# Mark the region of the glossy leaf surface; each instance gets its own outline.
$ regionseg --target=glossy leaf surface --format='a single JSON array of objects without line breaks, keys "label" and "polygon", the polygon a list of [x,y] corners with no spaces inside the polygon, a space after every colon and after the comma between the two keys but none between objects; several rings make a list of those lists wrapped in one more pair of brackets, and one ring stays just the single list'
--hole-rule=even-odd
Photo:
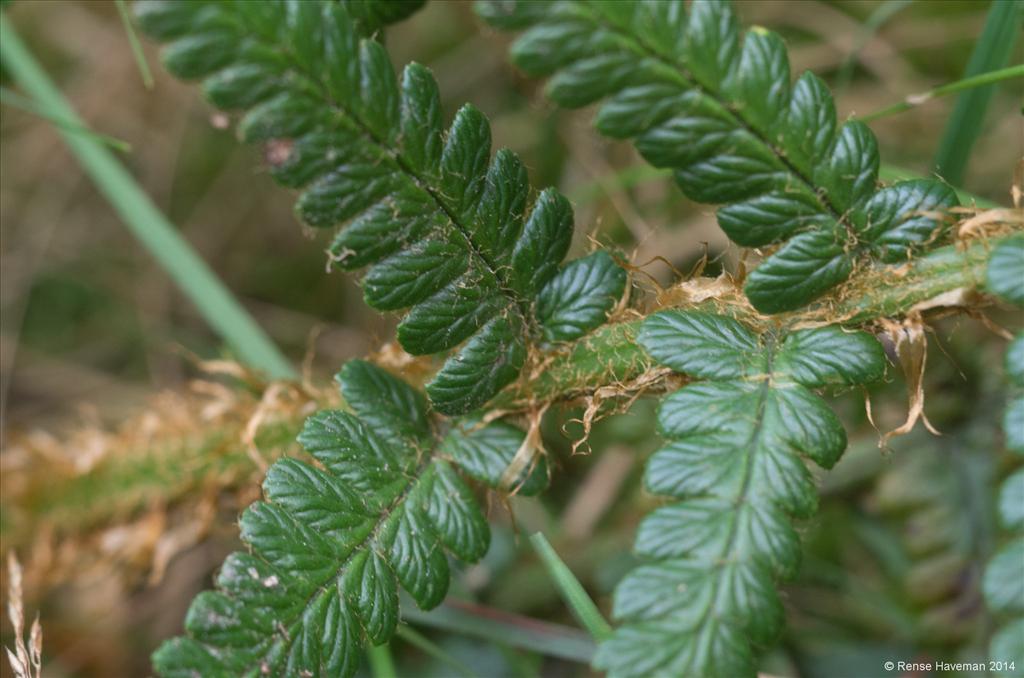
[{"label": "glossy leaf surface", "polygon": [[718,221],[732,240],[747,247],[783,245],[748,276],[745,290],[756,309],[769,314],[800,308],[846,279],[860,259],[901,262],[942,236],[947,228],[939,212],[958,203],[953,189],[936,180],[914,180],[879,189],[877,141],[867,125],[855,120],[839,124],[829,88],[810,72],[792,81],[786,46],[778,35],[757,26],[743,34],[731,5],[719,0],[668,0],[652,2],[483,0],[476,5],[484,19],[501,28],[526,31],[512,47],[513,62],[530,75],[550,78],[547,94],[562,106],[577,107],[604,100],[595,120],[599,131],[614,138],[632,138],[641,154],[654,166],[672,169],[683,192],[696,201],[723,204]]},{"label": "glossy leaf surface", "polygon": [[245,112],[237,129],[243,140],[266,145],[271,174],[282,184],[300,190],[295,209],[300,219],[314,228],[339,228],[329,249],[330,265],[346,270],[369,268],[362,282],[368,305],[383,311],[408,311],[397,329],[403,349],[417,355],[456,351],[427,390],[435,409],[446,414],[462,414],[480,406],[518,376],[530,343],[578,336],[604,321],[605,297],[621,296],[622,273],[603,267],[591,278],[556,287],[545,299],[551,317],[536,317],[537,295],[557,275],[573,234],[573,212],[567,200],[552,188],[533,196],[524,166],[514,153],[503,149],[492,156],[490,125],[484,114],[470,105],[462,106],[447,129],[443,126],[439,89],[428,69],[414,62],[397,77],[382,44],[360,37],[410,13],[420,3],[310,0],[306,2],[179,2],[148,0],[136,5],[142,27],[167,44],[162,55],[169,70],[186,79],[202,79],[207,96],[218,107]]},{"label": "glossy leaf surface", "polygon": [[664,311],[646,320],[638,340],[662,364],[702,380],[687,385],[662,400],[658,418],[659,433],[669,442],[648,460],[644,482],[650,492],[676,500],[650,514],[639,527],[635,550],[646,562],[628,574],[616,589],[614,615],[622,623],[611,639],[601,645],[594,664],[614,676],[682,675],[735,677],[756,674],[757,653],[774,641],[783,617],[775,582],[795,575],[801,550],[791,519],[812,515],[818,498],[805,459],[827,469],[834,465],[846,447],[845,431],[827,404],[809,389],[829,384],[862,384],[881,378],[886,363],[879,343],[869,335],[830,327],[759,336],[733,318],[700,311]]},{"label": "glossy leaf surface", "polygon": [[[423,396],[392,375],[364,361],[351,361],[337,375],[342,394],[354,413],[330,410],[318,412],[307,420],[298,440],[320,465],[284,457],[270,467],[263,485],[264,498],[250,506],[241,518],[241,537],[250,550],[230,555],[219,572],[216,591],[204,592],[193,601],[186,622],[186,635],[167,642],[153,655],[155,668],[162,676],[309,675],[352,676],[356,671],[364,642],[383,644],[393,635],[398,621],[398,589],[403,587],[422,609],[440,604],[449,586],[448,553],[471,563],[486,554],[490,539],[488,524],[469,486],[455,469],[460,468],[493,487],[522,444],[525,434],[504,423],[479,426],[469,436],[456,429],[442,436],[428,417]],[[523,492],[537,492],[547,480],[543,467],[523,476]]]}]

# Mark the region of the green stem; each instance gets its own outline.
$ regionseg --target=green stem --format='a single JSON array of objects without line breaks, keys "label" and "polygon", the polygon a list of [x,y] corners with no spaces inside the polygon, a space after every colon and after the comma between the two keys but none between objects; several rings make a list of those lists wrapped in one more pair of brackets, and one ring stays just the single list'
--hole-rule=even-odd
[{"label": "green stem", "polygon": [[[64,543],[83,542],[102,530],[138,517],[153,507],[193,506],[216,492],[228,503],[242,488],[257,487],[264,474],[243,442],[247,424],[255,416],[258,399],[240,398],[229,413],[209,421],[201,416],[207,401],[161,400],[163,411],[151,408],[123,422],[116,434],[85,428],[59,441],[57,449],[71,461],[76,443],[85,435],[112,451],[86,472],[77,471],[72,463],[51,462],[27,467],[18,473],[5,474],[0,499],[0,536],[8,548],[26,548],[41,531],[50,530]],[[267,465],[294,450],[294,442],[309,408],[331,406],[336,403],[311,399],[301,406],[271,413],[256,433],[252,444]],[[29,445],[29,452],[41,454]]]},{"label": "green stem", "polygon": [[[935,160],[936,171],[953,185],[961,184],[966,170],[971,150],[983,127],[984,119],[990,101],[995,89],[992,85],[966,90],[959,96],[947,123]],[[972,52],[965,73],[967,78],[1000,68],[1009,61],[1020,33],[1023,1],[1019,0],[992,0],[984,29]]]},{"label": "green stem", "polygon": [[880,266],[860,277],[854,279],[843,290],[837,301],[818,305],[817,309],[824,320],[829,317],[839,318],[844,325],[860,325],[881,318],[895,317],[906,314],[912,307],[958,289],[973,290],[982,288],[990,250],[998,241],[977,240],[963,249],[955,245],[940,248],[911,262],[904,267]]},{"label": "green stem", "polygon": [[993,84],[1004,81],[1024,77],[1024,65],[1018,65],[991,71],[969,77],[931,89],[925,92],[907,96],[904,100],[860,117],[861,121],[871,121],[894,114],[904,112],[939,97]]},{"label": "green stem", "polygon": [[854,46],[842,64],[835,78],[834,90],[838,93],[844,92],[852,79],[858,59],[860,53],[881,27],[898,13],[912,4],[913,0],[890,0],[880,4],[865,20],[856,38]]},{"label": "green stem", "polygon": [[[242,361],[274,378],[297,379],[296,371],[264,332],[141,189],[120,163],[95,139],[58,124],[57,129],[85,172],[118,213],[131,231],[168,273],[185,295],[189,297],[204,318],[238,355]],[[65,121],[77,128],[85,128],[84,124],[25,47],[6,17],[0,13],[0,59],[3,65],[42,111],[55,119]]]},{"label": "green stem", "polygon": [[654,364],[636,341],[641,321],[632,321],[604,325],[560,352],[541,371],[498,395],[490,406],[495,409],[521,409],[535,403],[562,400],[568,401],[593,393],[596,388],[626,382],[642,374]]},{"label": "green stem", "polygon": [[372,678],[397,678],[397,674],[388,644],[384,644],[378,646],[368,645],[366,652],[371,672]]},{"label": "green stem", "polygon": [[589,663],[595,651],[594,642],[585,634],[577,629],[542,621],[471,603],[450,599],[437,608],[428,612],[421,610],[403,597],[402,616],[404,620],[414,623],[491,641],[495,643],[528,650],[544,655],[582,663]]},{"label": "green stem", "polygon": [[[41,473],[20,481],[21,492],[4,498],[0,531],[14,545],[30,538],[39,524],[56,526],[65,540],[87,532],[121,516],[131,515],[155,503],[168,505],[209,489],[202,480],[214,476],[227,489],[251,483],[256,468],[240,441],[252,412],[247,408],[226,420],[235,423],[152,436],[135,436],[121,454],[111,455],[87,473]],[[799,315],[799,320],[840,322],[854,328],[884,317],[901,317],[916,305],[960,288],[970,291],[982,288],[990,250],[1003,239],[977,240],[962,248],[954,245],[938,249],[901,267],[881,266],[860,273],[835,293]],[[519,410],[547,402],[564,402],[593,394],[597,389],[631,382],[655,364],[636,341],[642,320],[607,324],[548,358],[539,374],[513,385],[492,401],[491,408]],[[256,446],[268,464],[285,452],[301,427],[304,407],[278,415],[272,426],[261,427]],[[758,322],[785,322],[793,316],[777,316]],[[319,407],[335,404],[317,401]]]},{"label": "green stem", "polygon": [[128,153],[132,151],[131,145],[126,141],[102,134],[83,126],[61,119],[49,114],[31,101],[4,87],[0,87],[0,103],[12,107],[39,117],[49,122],[53,125],[68,132],[82,135],[92,138],[121,152]]},{"label": "green stem", "polygon": [[154,81],[140,41],[136,32],[131,16],[125,0],[115,0],[115,4],[122,21],[134,58],[144,85],[148,89],[152,89],[154,85]]},{"label": "green stem", "polygon": [[396,635],[428,655],[452,668],[460,675],[469,678],[475,675],[471,668],[407,625],[399,625],[396,631]]},{"label": "green stem", "polygon": [[559,557],[542,532],[537,532],[530,537],[530,542],[568,605],[576,617],[594,639],[600,642],[611,636],[612,629],[569,568]]},{"label": "green stem", "polygon": [[672,175],[671,171],[646,164],[637,164],[626,167],[601,176],[595,180],[575,186],[566,196],[575,205],[586,205],[607,194],[604,186],[613,185],[624,189],[628,189],[651,182],[671,180]]},{"label": "green stem", "polygon": [[[671,170],[660,169],[649,165],[634,165],[608,174],[594,181],[582,184],[574,188],[567,195],[574,204],[582,205],[590,203],[604,194],[604,186],[611,182],[624,188],[629,188],[650,183],[673,180]],[[921,174],[899,167],[883,163],[879,171],[879,177],[884,181],[893,181],[924,178]],[[973,204],[985,208],[1000,207],[996,203],[958,188],[954,187],[962,204]]]},{"label": "green stem", "polygon": [[[833,322],[852,327],[863,326],[881,318],[902,316],[917,305],[958,289],[975,290],[982,288],[989,252],[1001,239],[976,240],[967,245],[951,245],[937,249],[902,266],[875,266],[855,276],[829,296],[798,313],[764,317],[753,315],[748,308],[737,308],[736,313],[754,323],[803,322]],[[592,394],[599,388],[615,384],[626,385],[643,374],[655,364],[636,340],[643,319],[605,325],[555,355],[540,373],[518,383],[498,396],[490,407],[497,409],[526,409],[542,402],[565,401]]]}]

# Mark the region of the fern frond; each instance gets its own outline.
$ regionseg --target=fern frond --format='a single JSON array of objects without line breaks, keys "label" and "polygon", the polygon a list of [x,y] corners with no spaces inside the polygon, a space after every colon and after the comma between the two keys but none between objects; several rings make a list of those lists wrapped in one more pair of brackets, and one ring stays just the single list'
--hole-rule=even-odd
[{"label": "fern frond", "polygon": [[[998,510],[1001,525],[1013,535],[1010,540],[1002,545],[985,568],[982,584],[982,589],[989,609],[1001,617],[1010,619],[991,639],[988,656],[995,662],[1018,662],[1011,671],[1013,675],[1024,675],[1024,467],[1020,467],[1004,481],[999,493]],[[1006,371],[1013,393],[1004,418],[1004,427],[1007,448],[1018,455],[1024,455],[1024,334],[1019,334],[1010,346],[1006,358]]]},{"label": "fern frond", "polygon": [[[366,3],[308,2],[168,2],[158,0],[138,4],[139,23],[156,38],[170,43],[163,51],[166,67],[181,78],[202,78],[205,95],[220,108],[247,111],[238,126],[241,139],[271,146],[271,174],[283,185],[301,190],[295,210],[304,222],[320,229],[346,224],[328,249],[332,265],[347,271],[370,267],[362,283],[367,304],[382,311],[410,309],[397,330],[403,349],[416,355],[441,353],[465,344],[443,367],[426,389],[436,409],[446,414],[463,414],[481,405],[519,375],[532,342],[563,338],[564,318],[535,303],[548,284],[562,290],[573,287],[561,276],[576,277],[577,268],[558,273],[573,234],[573,211],[567,199],[551,188],[533,198],[524,166],[514,153],[502,148],[491,158],[490,126],[484,115],[469,104],[459,110],[447,132],[443,127],[437,83],[425,67],[411,63],[397,80],[384,47],[372,40],[361,40],[349,11]],[[576,316],[578,331],[598,326],[623,291],[624,275],[613,285],[577,288],[574,303],[603,311]]]},{"label": "fern frond", "polygon": [[897,263],[941,237],[945,224],[933,213],[958,203],[952,188],[936,180],[912,180],[879,189],[877,141],[868,126],[855,120],[839,126],[831,93],[823,82],[809,71],[792,83],[786,48],[780,36],[757,26],[743,35],[730,4],[716,0],[694,0],[687,15],[683,0],[628,1],[586,0],[545,3],[485,0],[476,4],[482,17],[497,27],[527,31],[512,47],[512,60],[531,76],[552,76],[546,93],[561,106],[580,107],[606,98],[595,119],[598,130],[613,138],[633,138],[638,151],[654,166],[672,169],[683,193],[700,202],[728,204],[717,212],[720,226],[735,243],[749,247],[781,246],[748,276],[745,291],[756,309],[770,314],[799,308],[846,279],[864,258]]},{"label": "fern frond", "polygon": [[[897,589],[902,591],[909,605],[906,610],[915,618],[916,634],[933,642],[959,646],[972,638],[984,612],[981,602],[981,572],[977,562],[989,535],[978,526],[988,518],[987,506],[974,500],[984,492],[984,479],[992,473],[994,460],[984,455],[964,454],[965,451],[990,449],[994,443],[992,427],[968,425],[937,438],[930,433],[922,434],[917,442],[908,439],[886,462],[866,502],[872,509],[869,515],[883,519],[882,524],[891,529],[898,557],[880,566]],[[879,556],[879,565],[886,560]]]},{"label": "fern frond", "polygon": [[[1014,675],[1024,675],[1024,468],[1018,468],[1003,484],[999,492],[998,512],[1002,526],[1015,536],[1002,546],[986,567],[982,584],[989,610],[1012,619],[992,637],[989,649],[989,659],[999,662],[1017,662],[1010,670]],[[1024,307],[1024,287],[1021,283],[1024,275],[1024,236],[1019,235],[1007,239],[993,250],[986,274],[986,285],[990,291],[1019,307]],[[1011,396],[1004,415],[1003,424],[1006,448],[1017,455],[1024,456],[1024,333],[1017,335],[1008,348],[1005,361],[1005,373],[1011,389]]]},{"label": "fern frond", "polygon": [[[468,485],[458,476],[457,466],[496,488],[524,439],[523,433],[504,423],[440,432],[427,412],[425,398],[406,384],[368,362],[347,362],[338,377],[342,395],[355,414],[334,410],[321,411],[307,420],[298,440],[320,465],[291,458],[280,459],[269,470],[263,485],[265,499],[250,506],[241,518],[241,537],[250,550],[229,555],[217,578],[217,591],[203,592],[192,603],[186,621],[186,636],[168,641],[154,655],[154,667],[163,676],[352,675],[356,671],[363,639],[378,645],[393,636],[398,619],[398,585],[402,586],[424,610],[440,604],[450,583],[447,551],[468,562],[484,556],[489,544],[489,527]],[[542,460],[529,477],[519,477],[521,493],[539,492],[547,478]]]},{"label": "fern frond", "polygon": [[614,616],[624,623],[600,648],[594,663],[614,676],[686,675],[735,677],[756,674],[755,651],[771,643],[784,617],[773,582],[794,575],[800,555],[799,538],[790,523],[792,517],[806,517],[816,509],[817,495],[804,458],[830,469],[846,448],[846,435],[837,417],[811,387],[860,384],[881,377],[885,361],[880,345],[868,334],[829,327],[758,336],[730,317],[698,311],[665,311],[645,320],[638,340],[659,363],[703,381],[688,385],[663,400],[658,415],[659,432],[670,442],[650,458],[645,469],[645,486],[653,493],[679,500],[655,511],[640,524],[634,550],[649,561],[628,574],[615,591]]}]

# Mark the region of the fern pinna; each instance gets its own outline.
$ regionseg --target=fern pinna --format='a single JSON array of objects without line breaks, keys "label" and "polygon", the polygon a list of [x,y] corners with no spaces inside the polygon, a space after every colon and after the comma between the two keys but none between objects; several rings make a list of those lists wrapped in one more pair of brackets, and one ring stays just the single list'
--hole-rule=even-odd
[{"label": "fern pinna", "polygon": [[[1020,467],[1005,480],[999,492],[998,511],[1001,524],[1014,536],[1000,548],[985,569],[982,588],[989,608],[998,614],[1012,619],[992,636],[988,657],[998,664],[1000,671],[1010,671],[1014,675],[1024,675],[1024,665],[1008,666],[1009,660],[1024,657],[1024,579],[1021,575],[1024,561],[1024,467]],[[993,250],[986,274],[986,285],[991,292],[1014,305],[1024,309],[1024,235],[1017,235],[1007,239]],[[1019,333],[1010,344],[1006,352],[1005,371],[1011,392],[1003,421],[1006,449],[1018,456],[1024,456],[1024,333]]]},{"label": "fern pinna", "polygon": [[[559,271],[573,235],[573,211],[567,200],[552,188],[532,197],[526,171],[517,156],[503,148],[491,159],[490,126],[483,114],[469,104],[460,109],[446,133],[442,125],[440,98],[436,82],[425,67],[411,63],[397,80],[385,49],[375,40],[359,39],[357,25],[374,25],[365,9],[358,24],[349,12],[366,4],[327,1],[247,2],[175,2],[161,0],[138,3],[137,14],[145,31],[169,43],[162,54],[168,69],[182,78],[203,78],[205,95],[220,108],[247,111],[237,127],[242,140],[271,144],[282,152],[271,162],[270,173],[285,186],[302,189],[295,210],[304,222],[319,229],[345,224],[328,249],[331,264],[347,271],[370,266],[362,284],[368,305],[384,311],[410,309],[398,328],[399,343],[411,354],[434,354],[461,347],[426,388],[436,410],[459,415],[480,406],[519,375],[533,343],[574,339],[602,322],[625,288],[625,273],[602,251]],[[549,285],[558,292],[559,303],[537,303]]]},{"label": "fern pinna", "polygon": [[[496,488],[524,439],[523,433],[503,422],[443,429],[429,416],[423,395],[369,362],[351,361],[337,375],[342,395],[353,412],[321,411],[308,419],[298,440],[320,465],[285,457],[270,468],[263,485],[265,500],[251,505],[241,518],[241,536],[251,551],[232,554],[221,567],[215,591],[201,593],[191,605],[185,624],[187,636],[166,642],[154,655],[154,667],[163,676],[349,676],[356,672],[364,639],[377,645],[393,635],[398,619],[398,583],[426,610],[439,604],[449,585],[448,552],[468,562],[480,559],[489,547],[489,527],[471,491],[456,468]],[[529,495],[542,490],[547,478],[543,460],[514,480],[522,493]]]},{"label": "fern pinna", "polygon": [[[425,388],[435,411],[453,416],[479,408],[519,376],[534,347],[576,340],[605,321],[627,282],[624,271],[603,251],[563,265],[574,229],[569,201],[551,188],[534,196],[521,161],[506,149],[491,156],[490,126],[482,113],[467,104],[444,130],[438,86],[426,68],[412,63],[397,78],[383,46],[368,36],[418,6],[355,1],[183,2],[148,0],[137,5],[142,27],[167,44],[163,61],[178,76],[203,80],[205,95],[220,108],[245,111],[237,127],[242,140],[270,145],[270,172],[281,184],[300,190],[295,211],[311,227],[341,227],[329,248],[330,264],[344,270],[369,268],[362,282],[367,304],[385,311],[409,309],[398,329],[399,342],[412,354],[455,352]],[[877,142],[864,123],[838,123],[831,95],[819,78],[808,72],[793,84],[781,38],[758,27],[742,35],[730,4],[706,0],[619,2],[479,2],[479,12],[497,26],[526,30],[513,49],[514,61],[531,74],[553,76],[547,91],[560,104],[576,107],[607,98],[596,118],[600,132],[630,139],[652,164],[673,169],[683,191],[698,201],[726,204],[717,212],[721,226],[738,245],[765,248],[766,259],[746,278],[745,293],[760,314],[802,309],[868,262],[897,263],[945,237],[941,211],[957,203],[954,191],[938,180],[915,180],[879,188]],[[661,403],[658,428],[668,441],[646,464],[645,486],[670,500],[641,523],[635,549],[645,561],[618,585],[613,602],[619,628],[599,648],[594,665],[614,676],[742,676],[756,673],[757,657],[779,631],[783,615],[775,584],[796,572],[801,546],[791,521],[813,514],[817,500],[808,461],[829,469],[845,450],[846,436],[838,419],[813,389],[869,383],[884,373],[884,353],[870,334],[833,327],[802,328],[753,313],[745,304],[735,317],[718,310],[664,310],[643,321],[639,341],[648,359],[694,380]],[[516,428],[476,416],[446,426],[433,418],[420,394],[380,369],[358,361],[344,367],[339,382],[352,413],[321,412],[310,419],[299,439],[320,466],[292,459],[276,462],[264,483],[265,495],[242,518],[242,534],[252,553],[231,555],[218,576],[218,590],[198,597],[188,615],[186,636],[166,644],[156,655],[157,670],[166,675],[352,675],[362,642],[385,643],[396,630],[399,584],[424,608],[439,604],[449,584],[447,551],[466,561],[478,560],[487,548],[487,524],[456,469],[500,489],[525,440]],[[514,481],[524,494],[539,492],[547,473],[543,459]]]},{"label": "fern pinna", "polygon": [[755,650],[768,644],[781,627],[782,611],[773,582],[795,574],[801,548],[788,516],[807,517],[817,505],[817,494],[804,458],[830,469],[846,448],[846,435],[834,413],[809,388],[866,383],[882,376],[885,355],[872,336],[833,327],[757,334],[733,317],[698,311],[664,311],[645,320],[639,341],[659,363],[700,380],[684,387],[661,402],[658,418],[659,431],[670,442],[647,461],[644,483],[650,492],[679,500],[656,510],[641,523],[634,550],[649,562],[630,572],[615,590],[614,616],[625,623],[600,648],[594,664],[615,676],[740,676],[756,674]]},{"label": "fern pinna", "polygon": [[479,13],[495,27],[527,31],[512,47],[513,62],[532,76],[553,76],[546,91],[557,104],[577,108],[608,97],[597,114],[596,127],[613,138],[633,138],[640,153],[655,166],[672,169],[683,192],[701,202],[727,204],[718,211],[719,225],[734,242],[745,247],[779,247],[748,276],[745,291],[752,304],[764,313],[798,309],[846,279],[862,261],[900,262],[943,235],[943,224],[935,213],[958,203],[953,189],[937,180],[904,181],[885,188],[878,188],[879,158],[875,136],[865,124],[855,120],[838,125],[831,93],[818,77],[807,71],[791,85],[788,57],[782,38],[759,27],[742,34],[731,4],[717,0],[694,0],[687,11],[683,0],[591,0],[547,2],[486,0],[477,3]]}]

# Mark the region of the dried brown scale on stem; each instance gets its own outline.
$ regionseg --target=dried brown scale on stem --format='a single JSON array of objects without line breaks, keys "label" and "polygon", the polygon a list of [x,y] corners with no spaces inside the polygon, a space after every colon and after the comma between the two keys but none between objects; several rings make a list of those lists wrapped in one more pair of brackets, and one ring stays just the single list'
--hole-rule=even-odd
[{"label": "dried brown scale on stem", "polygon": [[[640,374],[637,378],[625,383],[616,383],[594,389],[592,393],[582,397],[585,408],[581,418],[573,421],[581,424],[583,431],[579,438],[572,443],[572,454],[578,453],[580,447],[585,447],[589,453],[589,437],[593,424],[604,416],[627,411],[639,397],[650,392],[670,391],[678,389],[688,381],[684,376],[673,373],[669,367],[653,367]],[[608,403],[612,403],[614,407],[602,413],[602,408]]]},{"label": "dried brown scale on stem", "polygon": [[[960,225],[987,214],[984,228],[971,228],[957,241],[901,266],[876,266],[861,270],[824,299],[799,312],[767,316],[756,312],[742,293],[739,281],[725,274],[714,279],[694,278],[655,292],[655,302],[647,312],[668,308],[712,307],[715,312],[731,315],[761,331],[835,324],[881,331],[880,319],[902,318],[911,312],[945,312],[951,310],[976,315],[993,301],[981,291],[987,260],[995,240],[1021,231],[1024,225],[1020,210],[969,210],[961,207],[956,214],[967,215]],[[544,371],[526,376],[497,397],[491,407],[509,411],[529,410],[544,403],[584,401],[609,384],[627,385],[649,370],[653,363],[635,341],[644,313],[638,319],[608,324],[573,344],[559,348],[538,361]],[[1011,212],[1011,219],[990,218],[989,212]],[[655,380],[643,383],[646,390],[664,388]],[[629,388],[621,388],[623,397],[633,395]]]},{"label": "dried brown scale on stem", "polygon": [[544,402],[571,402],[592,394],[597,389],[614,382],[632,379],[653,366],[653,360],[637,347],[636,336],[641,320],[607,324],[586,337],[571,344],[554,349],[542,363],[544,369],[528,372],[526,377],[507,389],[491,403],[491,409],[510,411],[524,411]]},{"label": "dried brown scale on stem", "polygon": [[[913,429],[918,419],[922,420],[926,429],[933,434],[940,435],[939,431],[932,425],[924,411],[924,402],[925,398],[923,382],[927,356],[926,328],[920,313],[912,310],[903,321],[899,322],[883,319],[879,321],[884,331],[883,337],[888,340],[883,344],[895,354],[896,362],[902,371],[907,388],[908,413],[904,423],[892,430],[885,433],[880,439],[879,446],[885,448],[891,438],[908,434]],[[870,417],[870,406],[867,415]]]},{"label": "dried brown scale on stem", "polygon": [[[1016,232],[1024,223],[1020,210],[978,210],[958,207],[955,214],[964,216],[956,230],[957,241],[943,251],[901,266],[877,266],[861,270],[826,298],[803,311],[769,316],[758,313],[742,293],[742,282],[725,273],[715,278],[691,278],[665,289],[658,288],[650,313],[665,308],[710,308],[716,313],[733,316],[760,331],[813,327],[836,324],[868,328],[886,337],[903,324],[890,318],[906,318],[918,328],[915,355],[920,353],[924,344],[924,313],[962,312],[991,325],[981,310],[991,302],[980,290],[990,249],[990,240]],[[680,375],[652,369],[649,364],[644,370],[616,375],[615,383],[559,394],[557,400],[581,401],[586,408],[582,417],[583,436],[573,444],[573,452],[586,443],[591,428],[608,402],[619,401],[616,409],[605,408],[605,413],[627,409],[644,391],[658,392],[678,388]],[[920,386],[924,367],[923,359],[919,357],[912,360],[917,367],[903,369],[909,385],[907,422],[883,437],[881,444],[910,430],[923,413],[924,393]],[[635,327],[631,335],[635,352],[642,354],[642,349],[635,345]],[[609,364],[604,374],[618,371]],[[905,352],[897,352],[902,365]]]},{"label": "dried brown scale on stem", "polygon": [[3,544],[23,552],[30,576],[57,582],[91,567],[117,565],[120,572],[130,575],[148,574],[150,581],[158,580],[172,556],[203,539],[221,512],[233,515],[256,497],[266,464],[297,449],[293,441],[304,419],[316,409],[341,403],[336,391],[282,382],[267,383],[232,362],[202,363],[206,375],[226,375],[235,379],[232,385],[209,379],[195,380],[187,394],[165,393],[154,397],[144,410],[111,431],[89,424],[61,438],[35,431],[15,439],[3,457]]}]

